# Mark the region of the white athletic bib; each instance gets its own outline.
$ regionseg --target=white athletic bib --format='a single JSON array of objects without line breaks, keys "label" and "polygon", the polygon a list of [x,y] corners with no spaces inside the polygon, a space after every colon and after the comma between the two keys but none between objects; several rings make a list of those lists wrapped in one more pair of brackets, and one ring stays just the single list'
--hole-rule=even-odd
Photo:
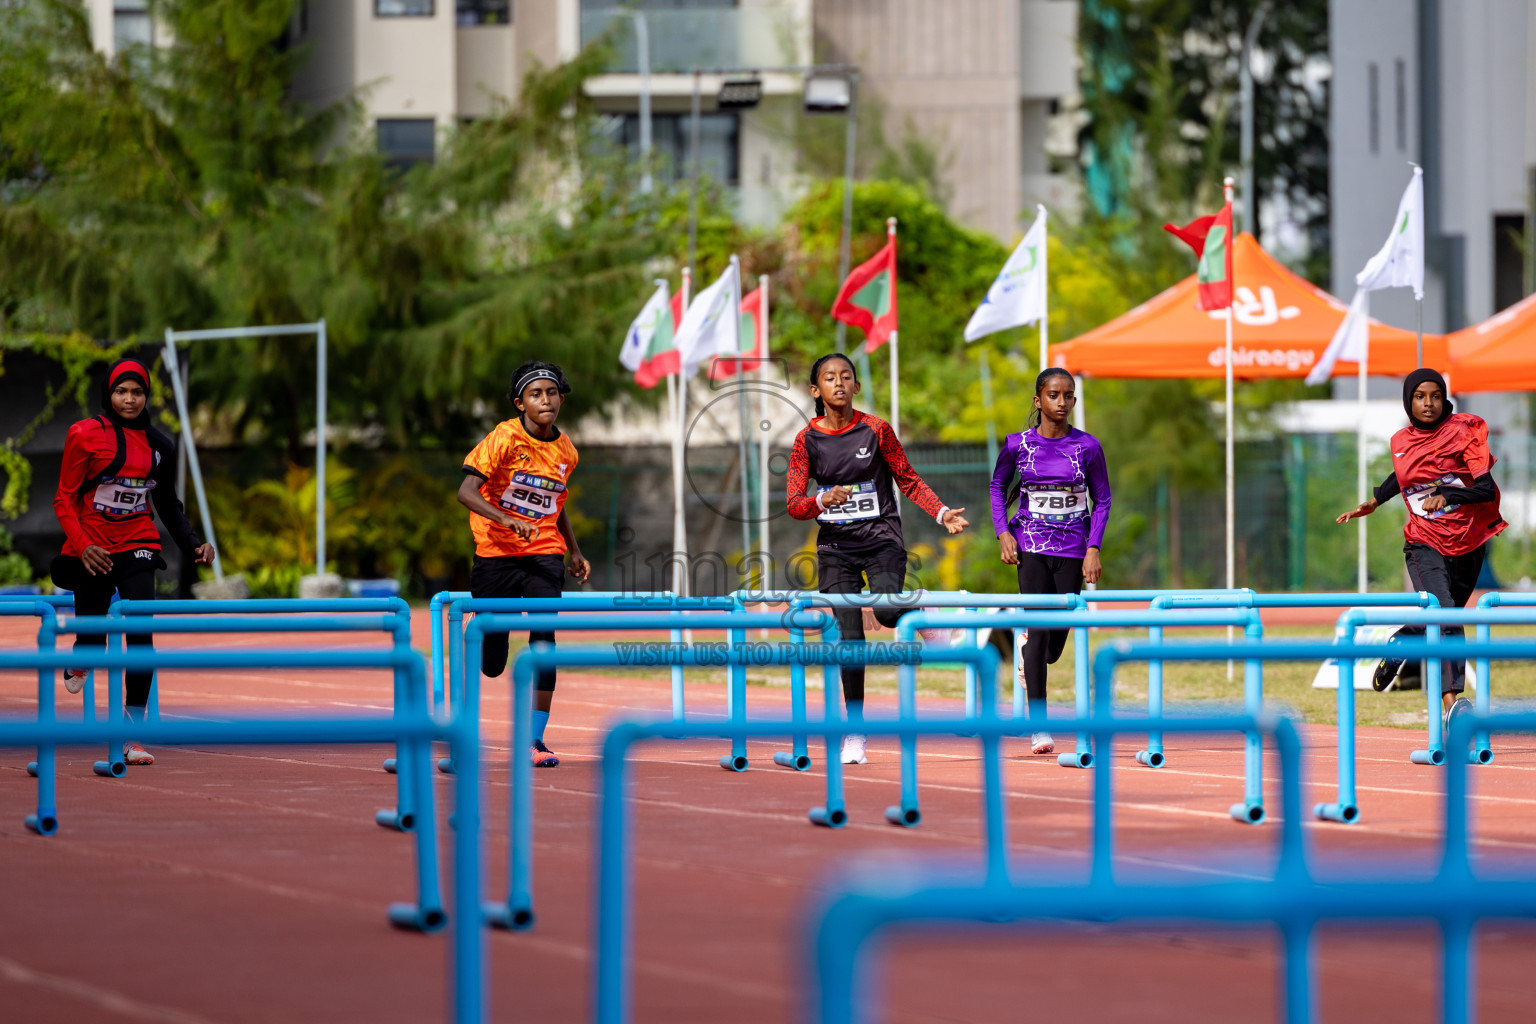
[{"label": "white athletic bib", "polygon": [[[821,522],[838,525],[878,518],[882,512],[875,482],[869,481],[844,486],[851,492],[847,500],[838,505],[827,505],[817,518]],[[823,487],[818,489],[818,495],[826,495],[833,488]]]},{"label": "white athletic bib", "polygon": [[1050,521],[1072,521],[1082,517],[1088,513],[1088,493],[1085,485],[1043,485],[1025,487],[1022,498],[1029,518]]},{"label": "white athletic bib", "polygon": [[132,478],[110,478],[103,481],[96,489],[92,502],[95,511],[110,516],[124,516],[148,511],[148,493],[154,486],[151,480]]},{"label": "white athletic bib", "polygon": [[559,496],[566,491],[566,485],[560,481],[516,471],[500,500],[501,507],[524,518],[541,519],[554,515],[557,509]]},{"label": "white athletic bib", "polygon": [[1454,473],[1447,473],[1437,480],[1427,483],[1413,485],[1403,489],[1404,500],[1414,514],[1427,518],[1438,518],[1461,506],[1449,503],[1442,509],[1427,513],[1423,507],[1426,499],[1431,496],[1437,486],[1448,485],[1459,486],[1459,479]]}]

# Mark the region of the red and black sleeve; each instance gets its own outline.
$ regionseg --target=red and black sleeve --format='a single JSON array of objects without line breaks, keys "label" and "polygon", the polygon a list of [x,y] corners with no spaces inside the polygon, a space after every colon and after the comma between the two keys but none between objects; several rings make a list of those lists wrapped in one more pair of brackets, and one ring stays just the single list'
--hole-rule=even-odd
[{"label": "red and black sleeve", "polygon": [[869,417],[879,440],[879,450],[900,490],[931,518],[936,518],[945,505],[915,471],[908,460],[903,447],[888,423],[875,417]]},{"label": "red and black sleeve", "polygon": [[806,494],[809,477],[809,460],[804,438],[805,429],[796,436],[790,455],[786,486],[786,506],[791,517],[798,520],[814,520],[821,510],[814,497]]}]

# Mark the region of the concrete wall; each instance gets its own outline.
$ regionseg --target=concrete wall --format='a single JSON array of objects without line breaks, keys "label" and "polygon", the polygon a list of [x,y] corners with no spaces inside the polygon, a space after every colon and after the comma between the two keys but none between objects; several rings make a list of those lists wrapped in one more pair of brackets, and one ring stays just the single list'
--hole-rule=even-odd
[{"label": "concrete wall", "polygon": [[356,0],[352,3],[355,82],[365,91],[370,123],[380,118],[434,117],[442,125],[451,122],[457,106],[457,49],[454,5],[446,0],[438,0],[433,17],[376,17],[369,0]]},{"label": "concrete wall", "polygon": [[496,96],[509,101],[516,95],[518,79],[515,48],[515,29],[510,25],[464,26],[456,29],[456,78],[457,114],[462,117],[485,116],[491,112]]}]

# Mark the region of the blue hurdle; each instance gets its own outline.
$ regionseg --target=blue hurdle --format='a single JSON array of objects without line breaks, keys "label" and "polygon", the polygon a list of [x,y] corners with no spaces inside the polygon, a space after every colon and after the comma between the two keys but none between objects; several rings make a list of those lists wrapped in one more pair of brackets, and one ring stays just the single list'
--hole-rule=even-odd
[{"label": "blue hurdle", "polygon": [[[39,650],[53,650],[56,634],[106,634],[109,652],[119,649],[123,635],[158,633],[366,632],[390,631],[395,653],[410,652],[408,605],[402,615],[397,608],[387,615],[326,616],[322,615],[279,615],[190,617],[153,621],[152,616],[161,610],[176,615],[182,608],[159,609],[151,605],[177,605],[183,602],[123,602],[113,606],[137,604],[139,608],[103,617],[77,616],[56,624],[45,618],[39,630]],[[108,723],[116,738],[108,746],[106,759],[93,763],[94,772],[105,777],[120,778],[127,772],[120,748],[128,728],[123,723],[122,693],[123,675],[120,669],[109,669]],[[383,827],[410,832],[413,820],[410,808],[413,804],[406,775],[398,779],[399,803],[395,810],[379,810],[375,820]],[[393,666],[395,707],[408,706],[415,698],[409,691],[418,681],[423,689],[420,699],[425,700],[425,680],[413,681],[400,663]],[[38,776],[40,790],[47,775],[51,787],[53,760],[41,758],[27,769]],[[40,703],[45,689],[50,707],[53,702],[52,681],[39,677]],[[70,656],[100,663],[100,654],[76,655]],[[184,604],[240,605],[236,602],[188,602]]]},{"label": "blue hurdle", "polygon": [[[506,599],[478,598],[456,592],[441,592],[433,598],[443,598],[448,610],[448,647],[445,672],[448,707],[457,699],[468,677],[463,654],[464,617],[466,613],[519,613],[676,611],[681,610],[729,611],[733,607],[725,597],[681,597],[671,592],[572,592],[559,598]],[[680,719],[684,716],[684,678],[680,667],[674,667],[672,675],[674,717]],[[683,635],[679,631],[670,638],[680,644]],[[473,677],[478,685],[478,662]]]},{"label": "blue hurdle", "polygon": [[[885,861],[879,875],[848,869],[839,888],[825,900],[808,929],[809,974],[817,980],[809,999],[808,1018],[828,1024],[851,1024],[856,1018],[856,980],[862,949],[880,931],[898,923],[969,923],[994,929],[1000,922],[1054,920],[1165,922],[1172,920],[1221,923],[1274,922],[1283,934],[1282,1004],[1288,1024],[1306,1024],[1316,1019],[1314,933],[1323,920],[1380,920],[1433,918],[1442,930],[1442,1021],[1463,1024],[1472,1019],[1472,932],[1480,917],[1536,917],[1536,878],[1482,880],[1473,873],[1468,847],[1466,762],[1456,757],[1448,763],[1444,850],[1439,871],[1433,879],[1314,880],[1304,839],[1299,741],[1293,727],[1283,720],[1269,723],[1281,755],[1283,820],[1280,859],[1273,879],[1169,886],[1119,884],[1112,876],[1095,874],[1085,885],[1015,885],[989,877],[981,884],[920,863],[895,873]],[[1475,734],[1497,731],[1536,732],[1536,714],[1489,716],[1478,713],[1452,725],[1451,744],[1458,750],[1472,742]],[[1124,729],[1120,722],[1094,722],[1090,731],[1107,736]],[[1187,720],[1173,727],[1196,732],[1202,723]],[[1095,803],[1095,823],[1105,806]]]},{"label": "blue hurdle", "polygon": [[[401,803],[394,811],[380,811],[414,834],[417,858],[417,904],[391,908],[391,919],[397,926],[427,931],[439,929],[445,922],[441,905],[429,757],[431,741],[414,738],[423,729],[437,725],[420,726],[429,716],[417,694],[425,694],[425,665],[419,654],[407,648],[372,651],[281,649],[233,651],[109,651],[91,656],[98,666],[114,672],[160,667],[178,669],[318,668],[389,668],[408,681],[400,687],[393,719],[369,726],[375,730],[396,728],[412,737],[399,741],[408,771],[402,774]],[[43,701],[35,723],[17,723],[18,735],[61,736],[65,738],[37,744],[45,762],[59,744],[79,742],[120,742],[121,726],[110,718],[102,723],[63,723],[54,718],[52,701]],[[257,733],[269,726],[258,719],[223,723],[181,723],[147,722],[137,729],[145,740],[176,736],[166,742],[188,743],[186,736],[216,734],[219,729],[230,730],[228,736],[242,735],[241,728]],[[36,670],[41,678],[73,664],[73,653],[0,651],[0,670]],[[40,833],[46,815],[57,830],[57,808],[39,803],[35,825],[29,818],[29,826]],[[83,617],[73,620],[93,632],[107,632],[107,617]],[[151,623],[117,622],[120,631]],[[284,739],[276,742],[302,743],[306,739]],[[45,774],[39,771],[40,795]],[[14,740],[0,745],[22,745]]]},{"label": "blue hurdle", "polygon": [[[916,629],[937,626],[958,627],[985,622],[1002,626],[1053,629],[1073,629],[1086,651],[1084,635],[1090,627],[1236,626],[1243,628],[1248,643],[1259,644],[1263,635],[1259,614],[1253,609],[1194,609],[1181,611],[1006,611],[992,615],[915,612],[904,615],[898,625],[898,640],[911,637]],[[1229,809],[1235,820],[1251,824],[1263,822],[1262,753],[1257,736],[1250,736],[1246,745],[1244,802]],[[887,821],[909,827],[920,822],[915,740],[902,740],[902,803],[887,810]],[[1262,670],[1259,662],[1245,658],[1245,705],[1251,715],[1262,710]],[[1058,763],[1065,767],[1088,768],[1095,762],[1088,735],[1079,731],[1075,750],[1058,755]],[[915,671],[910,664],[899,667],[902,719],[915,717]],[[1088,714],[1089,690],[1086,681],[1086,661],[1081,659],[1076,696],[1077,713],[1080,719]],[[1161,733],[1149,729],[1149,748],[1156,738],[1157,767],[1162,764]],[[1161,694],[1149,714],[1154,721],[1161,717]],[[1137,754],[1138,762],[1148,765],[1148,750]],[[1019,697],[1019,683],[1015,672],[1015,708]],[[1016,731],[1026,727],[1016,711]]]},{"label": "blue hurdle", "polygon": [[[531,895],[533,770],[525,752],[532,742],[531,703],[534,682],[539,668],[568,666],[620,666],[627,660],[612,648],[553,648],[540,642],[520,653],[512,665],[512,753],[510,758],[508,895],[504,905],[487,905],[486,917],[493,925],[511,929],[530,928],[535,920]],[[721,629],[745,620],[746,628],[775,628],[784,622],[783,616],[745,613],[698,613],[690,614],[616,616],[619,628],[645,629],[674,628]],[[509,622],[530,623],[538,630],[550,629],[557,617],[551,614],[520,617],[478,614],[465,630],[465,657],[478,657],[485,633],[504,630]],[[654,659],[658,662],[681,665],[716,666],[741,655],[738,650],[689,645]],[[833,751],[828,766],[828,807],[813,810],[811,819],[839,827],[846,819],[841,800],[841,764]],[[836,631],[829,614],[802,611],[796,621],[813,630]],[[729,755],[721,759],[722,768],[733,769]],[[678,728],[687,723],[670,719]],[[733,717],[730,728],[740,724]]]}]

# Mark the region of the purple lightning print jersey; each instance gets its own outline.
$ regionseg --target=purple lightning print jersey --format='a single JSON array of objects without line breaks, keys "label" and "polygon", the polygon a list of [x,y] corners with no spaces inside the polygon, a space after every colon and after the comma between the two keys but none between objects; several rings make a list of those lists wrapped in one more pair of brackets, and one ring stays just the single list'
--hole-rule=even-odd
[{"label": "purple lightning print jersey", "polygon": [[[1045,438],[1032,429],[1009,435],[997,461],[991,483],[991,506],[995,535],[1011,530],[1021,551],[1046,555],[1083,558],[1088,547],[1101,547],[1111,505],[1111,495],[1103,449],[1095,436],[1074,428],[1062,439]],[[1018,508],[1010,518],[1008,489],[1016,475],[1019,481]]]}]

